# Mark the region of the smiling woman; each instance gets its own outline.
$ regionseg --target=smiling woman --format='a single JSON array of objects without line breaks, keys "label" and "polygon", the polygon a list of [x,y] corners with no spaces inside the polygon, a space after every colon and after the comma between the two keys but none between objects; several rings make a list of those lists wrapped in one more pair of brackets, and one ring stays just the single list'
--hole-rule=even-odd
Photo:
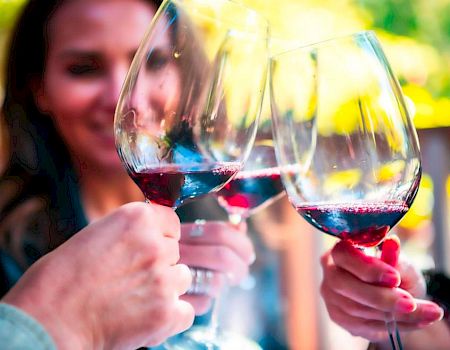
[{"label": "smiling woman", "polygon": [[[89,222],[98,219],[121,204],[142,199],[142,195],[122,169],[114,147],[113,130],[113,115],[119,92],[130,62],[145,30],[160,2],[138,0],[126,1],[122,0],[82,1],[29,1],[13,33],[6,69],[5,99],[2,110],[9,139],[9,154],[7,166],[0,185],[2,192],[11,194],[1,199],[1,233],[2,261],[6,275],[3,293],[7,290],[28,266],[41,256],[57,246]],[[14,224],[18,218],[21,223],[20,227]]]},{"label": "smiling woman", "polygon": [[[77,1],[68,3],[60,8],[49,22],[47,30],[48,40],[48,51],[45,63],[45,73],[42,80],[36,84],[34,92],[38,107],[42,111],[51,115],[54,122],[70,153],[72,160],[78,163],[81,173],[93,172],[111,177],[115,173],[121,174],[119,161],[114,146],[112,118],[123,81],[143,32],[157,9],[141,1],[131,1],[95,2]],[[66,30],[57,30],[64,27]]]}]

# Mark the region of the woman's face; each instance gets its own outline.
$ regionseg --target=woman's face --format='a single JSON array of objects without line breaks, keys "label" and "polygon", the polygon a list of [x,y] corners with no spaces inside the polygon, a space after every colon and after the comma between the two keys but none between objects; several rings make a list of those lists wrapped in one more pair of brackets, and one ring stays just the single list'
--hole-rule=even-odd
[{"label": "woman's face", "polygon": [[[113,128],[114,113],[121,87],[134,54],[155,12],[156,8],[141,0],[77,0],[66,2],[56,11],[49,24],[48,51],[44,76],[36,94],[36,98],[39,108],[46,113],[50,114],[72,155],[85,166],[105,170],[114,170],[121,166],[115,147]],[[151,108],[157,111],[167,109],[169,104],[178,103],[174,99],[174,90],[179,90],[179,75],[175,66],[167,84],[155,83],[147,102]],[[157,42],[162,52],[170,52],[170,39],[168,35]]]}]

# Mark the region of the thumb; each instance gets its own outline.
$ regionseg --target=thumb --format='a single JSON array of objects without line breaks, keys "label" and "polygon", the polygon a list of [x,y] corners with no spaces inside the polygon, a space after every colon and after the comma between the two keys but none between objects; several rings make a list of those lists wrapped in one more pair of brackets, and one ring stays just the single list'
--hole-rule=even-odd
[{"label": "thumb", "polygon": [[400,241],[398,237],[396,236],[390,236],[383,241],[382,245],[381,260],[390,265],[393,267],[396,267],[398,263],[400,252]]}]

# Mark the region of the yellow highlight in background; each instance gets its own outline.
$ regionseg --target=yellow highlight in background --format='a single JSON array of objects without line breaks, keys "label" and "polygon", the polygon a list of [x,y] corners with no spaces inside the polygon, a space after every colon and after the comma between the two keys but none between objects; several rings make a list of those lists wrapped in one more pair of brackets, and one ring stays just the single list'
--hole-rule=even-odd
[{"label": "yellow highlight in background", "polygon": [[325,181],[324,186],[325,192],[328,193],[338,192],[344,190],[351,189],[359,183],[362,177],[362,173],[360,169],[348,169],[350,170],[339,171],[329,175]]}]

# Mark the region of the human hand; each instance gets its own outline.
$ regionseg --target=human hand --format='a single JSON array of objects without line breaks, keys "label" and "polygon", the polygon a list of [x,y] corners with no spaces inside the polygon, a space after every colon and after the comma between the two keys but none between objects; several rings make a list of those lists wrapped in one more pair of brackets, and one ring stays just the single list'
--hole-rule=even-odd
[{"label": "human hand", "polygon": [[321,262],[324,276],[321,288],[321,293],[332,320],[355,336],[360,336],[375,342],[387,341],[387,336],[385,321],[386,314],[392,313],[397,321],[397,326],[401,332],[416,330],[427,326],[443,318],[443,310],[434,303],[423,299],[425,295],[425,285],[423,277],[412,264],[402,259],[398,260],[400,245],[398,240],[394,238],[387,238],[383,244],[381,259],[366,255],[360,250],[343,241],[339,242],[329,251],[322,256]]},{"label": "human hand", "polygon": [[5,296],[3,301],[20,308],[41,322],[54,339],[58,349],[135,349],[142,346],[152,346],[163,342],[166,338],[190,327],[194,317],[194,310],[190,304],[178,298],[190,287],[191,277],[188,266],[177,264],[179,253],[180,224],[176,215],[170,208],[144,203],[132,203],[123,206],[110,215],[90,225],[78,233],[64,244],[35,263],[24,275],[15,287]]},{"label": "human hand", "polygon": [[212,297],[216,296],[225,282],[234,285],[240,282],[249,273],[249,266],[255,261],[255,254],[252,242],[247,235],[247,227],[244,222],[237,226],[225,221],[202,221],[199,223],[182,223],[181,228],[180,253],[180,262],[189,266],[214,271],[209,282],[209,291],[208,295],[185,294],[182,299],[191,303],[194,307],[197,315],[203,314],[208,311],[211,305]]}]

